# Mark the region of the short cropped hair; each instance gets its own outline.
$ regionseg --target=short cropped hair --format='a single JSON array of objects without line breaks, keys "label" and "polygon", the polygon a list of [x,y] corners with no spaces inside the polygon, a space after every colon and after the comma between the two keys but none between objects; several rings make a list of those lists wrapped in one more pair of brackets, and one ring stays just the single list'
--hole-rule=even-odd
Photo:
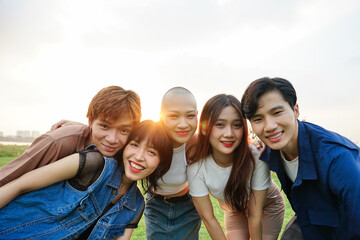
[{"label": "short cropped hair", "polygon": [[141,118],[141,105],[140,98],[136,92],[129,90],[125,90],[121,87],[117,86],[110,86],[102,89],[94,96],[89,105],[87,115],[90,124],[97,119],[101,119],[111,121],[116,121],[120,117],[125,115],[129,115],[133,120],[134,125],[138,124]]},{"label": "short cropped hair", "polygon": [[274,78],[264,77],[254,81],[248,86],[243,95],[241,101],[241,109],[245,118],[250,119],[254,116],[258,108],[258,102],[260,97],[267,93],[271,91],[277,91],[281,94],[283,98],[292,108],[296,105],[297,101],[296,91],[293,86],[288,80],[281,78]]},{"label": "short cropped hair", "polygon": [[163,111],[165,107],[165,97],[169,94],[177,93],[182,94],[188,94],[192,96],[196,104],[196,101],[194,95],[187,89],[183,87],[177,86],[178,87],[174,87],[168,90],[163,96],[161,103],[161,111]]}]

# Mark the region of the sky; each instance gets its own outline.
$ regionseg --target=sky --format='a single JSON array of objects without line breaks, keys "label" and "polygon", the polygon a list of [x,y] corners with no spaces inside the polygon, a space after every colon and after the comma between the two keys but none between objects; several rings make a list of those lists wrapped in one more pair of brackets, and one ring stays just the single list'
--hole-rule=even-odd
[{"label": "sky", "polygon": [[116,85],[136,91],[141,98],[143,119],[158,120],[162,95],[171,87],[182,86],[189,89],[197,99],[199,114],[204,103],[211,97],[220,93],[232,94],[240,99],[245,89],[252,81],[265,76],[285,78],[292,82],[297,92],[300,111],[299,119],[309,121],[341,134],[360,145],[360,0],[305,0],[299,1],[277,0],[270,1],[266,0],[249,1],[241,0],[125,0],[101,1],[51,0],[0,0],[0,131],[7,135],[15,135],[17,130],[25,130],[47,132],[52,124],[62,119],[67,119],[87,123],[86,115],[88,105],[94,95],[105,86]]}]

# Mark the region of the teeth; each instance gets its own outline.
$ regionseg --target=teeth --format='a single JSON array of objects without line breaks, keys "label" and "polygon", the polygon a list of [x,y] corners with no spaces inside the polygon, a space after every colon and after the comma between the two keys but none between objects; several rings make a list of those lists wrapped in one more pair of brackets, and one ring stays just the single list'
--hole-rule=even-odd
[{"label": "teeth", "polygon": [[272,136],[268,138],[273,139],[278,137],[283,134],[282,133],[282,132],[279,133],[273,136]]},{"label": "teeth", "polygon": [[134,168],[139,170],[143,170],[144,168],[132,162],[130,162],[130,165]]}]

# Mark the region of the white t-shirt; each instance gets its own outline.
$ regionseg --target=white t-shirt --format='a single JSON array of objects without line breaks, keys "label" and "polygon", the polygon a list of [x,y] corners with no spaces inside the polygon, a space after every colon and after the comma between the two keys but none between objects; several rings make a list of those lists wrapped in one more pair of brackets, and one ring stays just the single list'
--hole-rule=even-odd
[{"label": "white t-shirt", "polygon": [[[191,196],[196,197],[201,197],[206,196],[210,193],[212,196],[218,200],[223,210],[228,210],[225,203],[224,198],[224,190],[228,180],[231,172],[232,166],[226,167],[219,167],[216,163],[210,154],[208,157],[197,162],[187,167],[187,174],[189,186],[190,190],[189,191]],[[250,148],[255,160],[255,169],[254,174],[251,180],[252,188],[254,190],[263,190],[269,188],[271,184],[271,180],[269,168],[267,163],[263,161],[259,160],[260,154],[259,150],[257,150],[255,146],[249,145]],[[250,178],[248,181],[248,187],[250,182]]]},{"label": "white t-shirt", "polygon": [[297,176],[299,162],[298,161],[298,157],[290,161],[286,160],[282,152],[280,150],[283,165],[284,167],[285,172],[291,181],[294,182]]},{"label": "white t-shirt", "polygon": [[188,183],[187,184],[186,167],[187,165],[185,147],[186,143],[181,146],[173,149],[173,153],[172,160],[170,168],[162,178],[163,179],[159,179],[157,183],[159,187],[156,191],[157,194],[164,195],[168,195],[175,194],[180,192],[187,187]]}]

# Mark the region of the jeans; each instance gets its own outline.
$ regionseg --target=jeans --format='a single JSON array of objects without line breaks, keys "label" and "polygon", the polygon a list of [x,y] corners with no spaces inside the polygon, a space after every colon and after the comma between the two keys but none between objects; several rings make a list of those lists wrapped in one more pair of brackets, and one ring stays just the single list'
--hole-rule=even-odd
[{"label": "jeans", "polygon": [[194,206],[191,198],[185,202],[167,203],[155,198],[149,193],[146,198],[146,202],[144,214],[145,214],[146,235],[148,240],[197,240],[199,237],[199,232],[201,225],[201,220]]}]

